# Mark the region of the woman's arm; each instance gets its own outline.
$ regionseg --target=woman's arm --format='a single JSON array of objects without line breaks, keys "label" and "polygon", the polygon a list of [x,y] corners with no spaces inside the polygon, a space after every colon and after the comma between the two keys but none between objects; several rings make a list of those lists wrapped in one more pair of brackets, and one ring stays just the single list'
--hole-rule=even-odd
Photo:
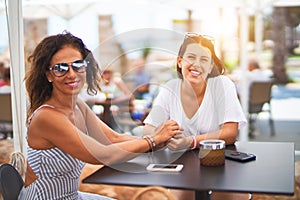
[{"label": "woman's arm", "polygon": [[[38,112],[36,114],[32,120],[28,132],[28,142],[31,147],[35,149],[48,149],[56,147],[76,158],[88,163],[97,164],[108,164],[125,161],[135,157],[144,152],[148,151],[151,147],[146,139],[137,138],[132,140],[113,144],[102,144],[85,134],[82,130],[78,128],[63,114],[53,109],[48,108],[46,109],[42,109]],[[164,143],[170,139],[174,135],[175,135],[179,128],[177,124],[173,121],[167,121],[153,138],[156,144],[159,145]]]},{"label": "woman's arm", "polygon": [[77,103],[81,111],[85,117],[85,120],[87,128],[88,135],[92,137],[98,141],[104,144],[116,143],[119,142],[131,140],[136,138],[134,136],[130,136],[126,134],[117,133],[103,122],[103,121],[100,120],[98,116],[96,116],[94,112],[89,108],[87,104],[80,100]]},{"label": "woman's arm", "polygon": [[238,133],[238,123],[236,122],[227,122],[221,126],[220,130],[217,131],[204,134],[203,134],[196,136],[197,142],[197,147],[199,147],[199,143],[201,140],[208,139],[217,139],[224,140],[227,146],[228,145],[233,144],[237,141],[236,140]]},{"label": "woman's arm", "polygon": [[219,130],[218,131],[210,132],[205,134],[197,135],[196,135],[194,139],[193,136],[184,136],[183,133],[175,135],[174,137],[170,139],[168,145],[167,143],[168,148],[172,150],[176,150],[194,148],[199,148],[199,145],[200,141],[208,139],[217,139],[224,140],[227,146],[228,145],[233,144],[235,143],[238,132],[238,123],[236,122],[228,122],[224,124],[223,124]]}]

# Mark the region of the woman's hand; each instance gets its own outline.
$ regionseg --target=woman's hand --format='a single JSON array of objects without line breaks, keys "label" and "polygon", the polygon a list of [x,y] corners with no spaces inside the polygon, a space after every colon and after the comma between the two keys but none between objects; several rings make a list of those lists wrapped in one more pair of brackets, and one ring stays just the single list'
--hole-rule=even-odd
[{"label": "woman's hand", "polygon": [[172,120],[169,120],[165,122],[157,128],[153,137],[157,145],[157,148],[160,148],[166,145],[169,140],[177,134],[181,132],[182,132],[182,130],[178,123]]},{"label": "woman's hand", "polygon": [[170,139],[167,145],[167,146],[169,149],[174,151],[177,150],[187,149],[190,148],[191,145],[193,141],[193,138],[191,137],[187,137],[183,134],[182,130],[181,132],[177,133],[174,137]]}]

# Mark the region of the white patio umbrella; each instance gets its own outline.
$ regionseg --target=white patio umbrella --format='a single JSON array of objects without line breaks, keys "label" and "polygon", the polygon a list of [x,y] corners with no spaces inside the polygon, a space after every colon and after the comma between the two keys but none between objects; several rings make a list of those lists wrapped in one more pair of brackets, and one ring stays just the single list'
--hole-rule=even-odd
[{"label": "white patio umbrella", "polygon": [[94,7],[94,6],[97,1],[95,0],[84,0],[86,1],[80,0],[50,0],[52,1],[46,0],[23,0],[23,6],[22,4],[23,12],[23,17],[26,18],[47,18],[53,16],[58,16],[66,20],[69,20],[78,15],[88,12],[90,8]]},{"label": "white patio umbrella", "polygon": [[25,85],[23,80],[25,72],[24,58],[23,29],[22,4],[22,2],[18,0],[6,0],[7,10],[7,16],[9,39],[9,44],[11,59],[11,80],[12,89],[11,93],[12,101],[13,128],[14,146],[15,151],[21,151],[26,157],[26,143],[25,139],[26,135],[26,128],[25,124],[26,116],[26,102]]},{"label": "white patio umbrella", "polygon": [[138,10],[142,10],[144,11],[152,9],[156,3],[149,0],[96,0],[43,0],[23,0],[23,17],[28,18],[46,18],[52,16],[59,16],[66,20],[69,20],[78,15],[84,14],[88,14],[105,15],[118,13],[133,12]]}]

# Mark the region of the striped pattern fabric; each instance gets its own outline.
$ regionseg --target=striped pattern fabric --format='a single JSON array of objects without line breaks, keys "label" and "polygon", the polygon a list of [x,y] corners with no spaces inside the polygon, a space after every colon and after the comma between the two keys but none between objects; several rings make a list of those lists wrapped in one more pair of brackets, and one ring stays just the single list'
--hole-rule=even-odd
[{"label": "striped pattern fabric", "polygon": [[[87,200],[91,199],[96,200],[107,200],[112,198],[110,198],[99,195],[80,192],[78,191],[81,171],[85,164],[85,163],[69,155],[57,148],[55,148],[44,150],[39,150],[33,149],[27,145],[27,159],[29,164],[34,172],[38,177],[38,179],[27,187],[23,188],[19,196],[19,199],[24,200],[62,200],[60,199],[69,200]],[[39,108],[45,107],[45,105]]]}]

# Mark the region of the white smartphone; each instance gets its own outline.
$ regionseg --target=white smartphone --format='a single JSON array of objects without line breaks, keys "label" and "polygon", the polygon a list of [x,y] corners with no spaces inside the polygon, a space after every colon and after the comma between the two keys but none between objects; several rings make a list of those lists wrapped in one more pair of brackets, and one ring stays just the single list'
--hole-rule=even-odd
[{"label": "white smartphone", "polygon": [[154,172],[178,172],[182,170],[183,169],[183,165],[181,164],[149,164],[146,169],[149,171]]}]

